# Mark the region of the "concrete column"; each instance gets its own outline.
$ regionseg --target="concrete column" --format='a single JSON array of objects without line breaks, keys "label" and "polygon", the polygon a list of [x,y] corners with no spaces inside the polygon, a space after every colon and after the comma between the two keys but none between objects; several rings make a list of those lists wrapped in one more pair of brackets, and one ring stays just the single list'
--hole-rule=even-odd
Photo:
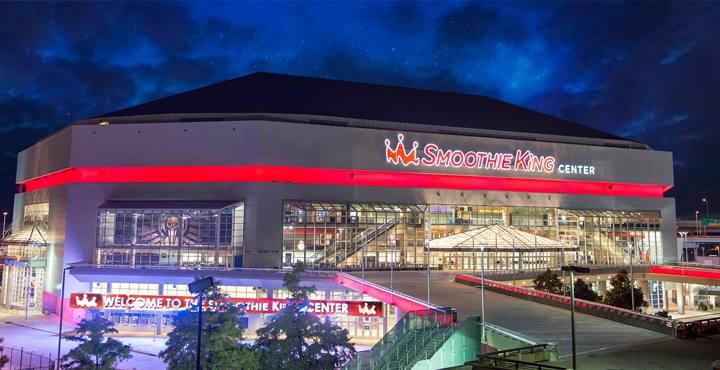
[{"label": "concrete column", "polygon": [[[159,311],[155,313],[155,328],[154,328],[156,335],[161,335],[162,333],[162,326],[161,324],[163,311]],[[164,284],[159,284],[158,290],[158,294],[162,296],[163,294],[164,296]],[[110,283],[108,283],[108,294],[110,290]]]},{"label": "concrete column", "polygon": [[599,292],[604,298],[607,292],[607,281],[603,280],[598,282],[599,284]]},{"label": "concrete column", "polygon": [[662,282],[663,298],[663,310],[668,311],[669,309],[669,303],[671,295],[671,292],[670,287],[667,286],[667,282]]},{"label": "concrete column", "polygon": [[678,310],[678,314],[683,314],[685,313],[684,306],[685,305],[684,298],[684,284],[682,283],[676,283],[677,303]]},{"label": "concrete column", "polygon": [[266,298],[271,299],[273,298],[273,288],[267,287],[269,288],[265,288],[267,289],[267,294]]},{"label": "concrete column", "polygon": [[[644,297],[646,301],[650,302],[651,298],[649,294],[649,281],[645,280],[638,280],[637,283],[642,292]],[[645,310],[646,312],[649,308]]]},{"label": "concrete column", "polygon": [[395,317],[394,324],[397,325],[397,324],[407,313],[406,311],[399,309],[396,305],[395,308]]},{"label": "concrete column", "polygon": [[332,290],[330,289],[325,289],[324,300],[332,300]]},{"label": "concrete column", "polygon": [[693,308],[691,309],[696,310],[695,305],[695,292],[694,294],[695,288],[694,290],[695,286],[694,284],[687,284],[687,288],[689,296],[689,305]]}]

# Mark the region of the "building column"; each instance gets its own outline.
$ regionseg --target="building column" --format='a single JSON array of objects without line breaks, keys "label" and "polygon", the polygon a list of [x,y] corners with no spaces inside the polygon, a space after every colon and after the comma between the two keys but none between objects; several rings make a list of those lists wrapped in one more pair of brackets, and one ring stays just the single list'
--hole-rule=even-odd
[{"label": "building column", "polygon": [[695,285],[693,284],[687,284],[687,288],[689,295],[689,304],[692,308],[694,312],[696,310],[695,305],[695,295],[694,291]]},{"label": "building column", "polygon": [[[157,311],[155,314],[155,328],[154,328],[156,335],[161,335],[162,333],[162,326],[161,324],[163,315],[163,311]],[[158,284],[158,295],[163,296],[164,294],[164,284]],[[110,283],[108,283],[108,293],[110,293]]]},{"label": "building column", "polygon": [[[649,294],[649,281],[647,280],[638,280],[637,283],[642,292],[644,297],[649,303],[651,302],[651,298]],[[645,311],[647,312],[649,308],[649,306]]]},{"label": "building column", "polygon": [[678,282],[677,284],[676,282],[677,303],[677,308],[678,314],[683,314],[685,313],[684,306],[684,291],[683,293],[684,288],[684,284]]},{"label": "building column", "polygon": [[266,287],[267,293],[266,298],[271,299],[273,298],[273,288],[268,287],[267,289]]},{"label": "building column", "polygon": [[667,286],[667,282],[662,282],[663,296],[663,310],[668,311],[669,311],[669,302],[671,298],[671,289]]},{"label": "building column", "polygon": [[603,280],[602,280],[598,282],[599,284],[599,291],[602,296],[605,297],[607,293],[607,281]]},{"label": "building column", "polygon": [[325,289],[324,298],[324,300],[332,300],[332,290],[330,289]]},{"label": "building column", "polygon": [[394,324],[397,325],[400,320],[407,314],[407,311],[402,310],[395,306],[395,317]]}]

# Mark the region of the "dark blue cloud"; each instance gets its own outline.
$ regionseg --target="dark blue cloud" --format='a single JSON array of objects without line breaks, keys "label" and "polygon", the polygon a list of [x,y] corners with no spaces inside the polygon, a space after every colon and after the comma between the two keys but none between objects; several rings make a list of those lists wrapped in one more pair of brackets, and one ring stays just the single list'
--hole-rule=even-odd
[{"label": "dark blue cloud", "polygon": [[673,150],[677,185],[668,195],[678,197],[679,214],[692,216],[697,198],[710,197],[718,180],[712,159],[717,151],[720,91],[719,58],[720,6],[713,2],[255,2],[126,2],[0,2],[0,119],[1,159],[0,207],[11,210],[15,154],[46,135],[74,121],[254,72],[265,71],[485,95],[637,140],[659,150]]}]

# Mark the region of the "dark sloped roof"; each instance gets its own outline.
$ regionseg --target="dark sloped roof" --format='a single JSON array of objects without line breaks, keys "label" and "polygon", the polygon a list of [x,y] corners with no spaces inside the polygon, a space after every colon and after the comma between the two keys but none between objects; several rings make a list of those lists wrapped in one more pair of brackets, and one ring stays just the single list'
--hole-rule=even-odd
[{"label": "dark sloped roof", "polygon": [[629,140],[621,137],[484,96],[361,83],[259,72],[95,117],[99,118],[165,114],[251,113],[300,114],[434,125],[461,128],[468,128],[618,140]]}]

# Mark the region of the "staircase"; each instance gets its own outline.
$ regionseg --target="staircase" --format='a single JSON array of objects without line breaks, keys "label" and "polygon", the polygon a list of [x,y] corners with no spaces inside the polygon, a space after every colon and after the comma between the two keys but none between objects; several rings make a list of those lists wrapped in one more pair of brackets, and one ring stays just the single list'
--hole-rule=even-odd
[{"label": "staircase", "polygon": [[456,311],[452,309],[443,309],[439,310],[428,310],[408,312],[370,351],[361,351],[342,368],[346,370],[410,370],[417,362],[430,358],[452,335],[457,327],[452,321]]},{"label": "staircase", "polygon": [[332,250],[328,250],[327,255],[317,260],[317,264],[325,264],[336,265],[350,257],[362,249],[363,245],[366,245],[370,243],[386,233],[400,223],[402,219],[392,217],[385,223],[376,228],[368,229],[365,231],[354,237],[347,247],[343,244],[347,242],[340,241],[340,246]]}]

